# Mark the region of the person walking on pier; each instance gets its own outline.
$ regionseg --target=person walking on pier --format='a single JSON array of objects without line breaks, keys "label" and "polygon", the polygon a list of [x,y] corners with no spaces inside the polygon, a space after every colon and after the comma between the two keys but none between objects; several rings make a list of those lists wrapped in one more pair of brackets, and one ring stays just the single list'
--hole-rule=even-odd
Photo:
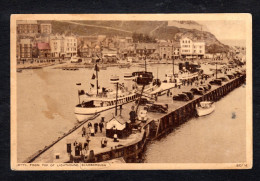
[{"label": "person walking on pier", "polygon": [[98,129],[98,123],[94,123],[95,135],[97,133]]},{"label": "person walking on pier", "polygon": [[99,124],[100,131],[102,134],[102,128],[103,130],[104,125],[101,121]]},{"label": "person walking on pier", "polygon": [[121,117],[122,109],[122,105],[118,106],[120,107],[120,115]]},{"label": "person walking on pier", "polygon": [[169,98],[170,94],[170,90],[167,91],[167,95]]},{"label": "person walking on pier", "polygon": [[86,129],[83,125],[82,130],[82,136],[83,138],[86,134]]},{"label": "person walking on pier", "polygon": [[132,109],[130,113],[129,112],[130,118],[131,123],[135,123],[136,115],[136,113],[134,109],[136,107],[132,106],[131,109]]},{"label": "person walking on pier", "polygon": [[88,128],[92,127],[92,123],[90,121],[88,124]]}]

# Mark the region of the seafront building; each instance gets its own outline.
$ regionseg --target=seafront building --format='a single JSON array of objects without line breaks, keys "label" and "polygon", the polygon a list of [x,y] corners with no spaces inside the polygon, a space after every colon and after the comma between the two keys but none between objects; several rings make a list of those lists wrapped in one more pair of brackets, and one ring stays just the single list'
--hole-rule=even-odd
[{"label": "seafront building", "polygon": [[64,49],[65,51],[65,56],[66,58],[70,58],[77,55],[77,40],[76,36],[72,35],[70,36],[66,36],[65,39]]},{"label": "seafront building", "polygon": [[51,49],[49,45],[49,43],[37,43],[38,57],[39,58],[51,58]]},{"label": "seafront building", "polygon": [[138,57],[142,57],[149,56],[157,52],[155,51],[158,50],[158,44],[156,43],[137,43],[135,47],[137,48],[135,48],[136,50],[136,56]]},{"label": "seafront building", "polygon": [[65,40],[64,36],[60,35],[55,36],[57,35],[53,36],[51,36],[50,40],[51,56],[55,58],[64,57],[65,55],[65,47],[64,49]]},{"label": "seafront building", "polygon": [[159,47],[160,60],[161,59],[170,59],[174,58],[175,59],[179,58],[180,50],[180,43],[178,42],[171,41],[167,42],[160,42]]},{"label": "seafront building", "polygon": [[201,41],[194,41],[189,38],[185,37],[185,38],[180,39],[181,52],[180,53],[181,57],[186,59],[199,58],[203,58],[205,54],[205,42]]},{"label": "seafront building", "polygon": [[20,42],[17,47],[18,57],[17,55],[18,60],[23,61],[32,60],[32,43],[31,39],[27,38],[25,39],[21,39]]},{"label": "seafront building", "polygon": [[18,21],[17,22],[17,32],[18,36],[32,36],[32,37],[36,35],[41,33],[42,34],[51,34],[52,32],[52,25],[49,23],[39,23],[35,20],[20,20]]},{"label": "seafront building", "polygon": [[50,34],[52,33],[52,25],[48,23],[49,24],[46,23],[42,23],[44,24],[40,24],[40,31],[41,33]]},{"label": "seafront building", "polygon": [[38,34],[39,33],[40,33],[39,29],[39,25],[38,25],[37,21],[33,20],[19,20],[21,21],[17,21],[17,32],[18,36],[34,36]]},{"label": "seafront building", "polygon": [[182,38],[178,41],[170,40],[157,40],[157,43],[146,43],[140,42],[134,43],[132,37],[112,36],[102,35],[80,36],[76,36],[72,34],[54,35],[52,33],[52,23],[42,23],[35,21],[17,21],[17,59],[20,60],[21,58],[25,60],[42,57],[40,58],[66,59],[68,60],[75,56],[81,57],[84,62],[92,62],[88,60],[96,56],[109,59],[109,58],[124,59],[128,57],[136,57],[140,59],[147,57],[154,59],[161,60],[177,59],[208,58],[212,56],[205,53],[205,42],[194,40],[188,37]]}]

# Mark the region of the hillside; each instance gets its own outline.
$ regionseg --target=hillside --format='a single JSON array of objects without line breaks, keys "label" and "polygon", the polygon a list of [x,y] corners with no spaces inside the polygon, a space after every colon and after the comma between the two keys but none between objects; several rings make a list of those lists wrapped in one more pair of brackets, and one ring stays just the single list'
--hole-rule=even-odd
[{"label": "hillside", "polygon": [[179,28],[188,29],[193,29],[201,31],[208,31],[207,27],[198,23],[194,21],[168,21],[168,26],[174,26]]},{"label": "hillside", "polygon": [[[171,23],[169,27],[169,22],[165,21],[51,21],[52,25],[52,29],[53,33],[57,33],[61,34],[64,33],[73,33],[79,35],[95,35],[100,34],[110,36],[132,36],[133,33],[140,33],[152,36],[154,38],[159,39],[172,40],[179,41],[179,39],[184,37],[188,37],[194,40],[200,40],[206,42],[206,52],[212,53],[219,52],[225,52],[229,50],[229,46],[225,45],[218,40],[217,40],[215,36],[209,32],[203,31],[198,30],[199,24],[193,21],[177,22]],[[205,29],[204,27],[200,29]]]}]

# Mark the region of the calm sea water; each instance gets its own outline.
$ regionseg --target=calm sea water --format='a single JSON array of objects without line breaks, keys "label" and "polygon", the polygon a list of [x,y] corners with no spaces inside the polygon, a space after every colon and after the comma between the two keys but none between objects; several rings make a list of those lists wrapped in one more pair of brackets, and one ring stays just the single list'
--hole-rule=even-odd
[{"label": "calm sea water", "polygon": [[[44,69],[32,70],[25,70],[21,73],[18,73],[17,92],[17,126],[18,162],[21,162],[38,150],[49,144],[74,126],[77,122],[74,115],[74,107],[78,102],[77,92],[79,88],[89,90],[91,83],[96,83],[90,79],[94,71],[90,69],[81,69],[77,71],[65,71],[49,67]],[[214,154],[218,154],[222,155],[224,150],[226,157],[233,153],[231,148],[226,150],[226,146],[231,147],[237,147],[244,144],[243,138],[245,138],[244,131],[245,111],[244,111],[245,99],[245,93],[243,88],[239,88],[218,103],[214,114],[204,118],[193,119],[173,133],[160,141],[152,143],[148,148],[146,156],[146,162],[190,162],[192,158],[195,161],[203,161],[202,158],[211,161],[210,156],[211,150],[218,149],[225,149],[223,150],[216,150],[221,153],[214,152]],[[110,75],[119,75],[122,81],[124,72],[131,72],[145,69],[140,67],[132,67],[128,69],[120,69],[116,67],[112,67],[99,71],[99,83],[105,87],[109,86],[109,79]],[[148,67],[148,71],[152,71],[155,77],[164,78],[166,72],[172,72],[172,65],[154,65]],[[229,118],[234,111],[236,114],[236,119]],[[204,156],[198,156],[202,149],[205,153]],[[76,86],[76,83],[82,83],[80,87]],[[227,106],[221,106],[221,101],[223,105],[230,104]],[[164,145],[166,149],[160,150]],[[168,152],[172,155],[170,160]],[[177,65],[174,70],[177,71]],[[188,144],[181,144],[183,142]],[[190,154],[195,156],[189,156]],[[233,129],[237,132],[232,131]]]},{"label": "calm sea water", "polygon": [[190,120],[165,137],[157,141],[152,142],[147,148],[145,155],[145,162],[152,163],[223,163],[242,162],[246,161],[246,149],[245,151],[246,143],[245,137],[246,135],[246,127],[245,123],[246,119],[246,112],[245,101],[246,89],[242,86],[232,92],[216,103],[216,107],[214,112],[208,116],[195,118]]}]

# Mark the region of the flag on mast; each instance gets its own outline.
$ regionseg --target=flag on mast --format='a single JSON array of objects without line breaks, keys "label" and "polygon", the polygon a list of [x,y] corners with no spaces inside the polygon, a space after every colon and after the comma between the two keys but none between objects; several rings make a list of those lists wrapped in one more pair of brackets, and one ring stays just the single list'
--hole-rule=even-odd
[{"label": "flag on mast", "polygon": [[94,78],[96,77],[94,73],[93,72],[92,79],[96,79]]}]

